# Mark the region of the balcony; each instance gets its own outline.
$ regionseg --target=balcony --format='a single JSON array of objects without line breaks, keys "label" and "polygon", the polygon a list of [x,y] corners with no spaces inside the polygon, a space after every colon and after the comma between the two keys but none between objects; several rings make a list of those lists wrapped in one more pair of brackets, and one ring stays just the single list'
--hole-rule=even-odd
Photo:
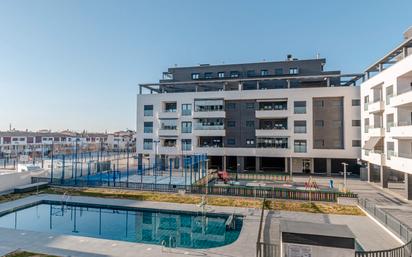
[{"label": "balcony", "polygon": [[391,167],[392,169],[404,172],[410,172],[410,167],[412,167],[412,153],[403,153],[390,152],[388,155],[387,165]]},{"label": "balcony", "polygon": [[193,134],[196,136],[223,136],[221,137],[225,136],[225,132],[224,125],[209,125],[199,124],[200,123],[194,125],[194,127]]},{"label": "balcony", "polygon": [[180,132],[176,129],[159,129],[158,131],[158,135],[163,137],[168,136],[177,137],[179,133]]},{"label": "balcony", "polygon": [[285,109],[281,109],[277,110],[256,110],[255,114],[256,118],[260,118],[258,119],[265,118],[279,118],[288,117],[290,114],[289,110]]},{"label": "balcony", "polygon": [[368,131],[369,136],[374,137],[383,137],[385,133],[385,129],[381,127],[370,127],[369,126]]},{"label": "balcony", "polygon": [[390,106],[395,107],[411,104],[412,104],[412,90],[410,90],[398,94],[392,97],[390,102]]},{"label": "balcony", "polygon": [[368,104],[368,109],[369,113],[373,113],[380,112],[384,111],[385,105],[384,101],[380,100],[380,101],[373,102]]},{"label": "balcony", "polygon": [[412,139],[412,125],[410,121],[406,122],[400,122],[399,121],[398,126],[392,126],[390,129],[390,136],[394,138],[407,139]]},{"label": "balcony", "polygon": [[175,111],[162,111],[164,112],[159,112],[158,114],[158,118],[161,119],[174,119],[178,118],[178,113]]},{"label": "balcony", "polygon": [[286,136],[290,136],[290,130],[286,129],[256,129],[256,136],[259,137],[273,137],[280,136],[284,137]]},{"label": "balcony", "polygon": [[372,163],[378,165],[386,165],[386,163],[385,154],[380,150],[373,150],[367,151],[369,150],[364,150],[364,154],[362,155],[362,159],[364,159],[364,160]]},{"label": "balcony", "polygon": [[197,111],[193,112],[193,118],[225,118],[226,114],[225,115],[225,111],[221,110],[216,111],[216,110],[212,111]]}]

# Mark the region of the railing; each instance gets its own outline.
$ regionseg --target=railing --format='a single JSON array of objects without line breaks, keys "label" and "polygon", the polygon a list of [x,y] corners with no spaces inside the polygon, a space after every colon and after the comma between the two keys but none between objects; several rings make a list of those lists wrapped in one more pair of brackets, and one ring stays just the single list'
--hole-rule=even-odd
[{"label": "railing", "polygon": [[180,190],[184,190],[188,193],[195,194],[204,194],[230,196],[277,199],[294,200],[315,201],[336,202],[338,197],[357,198],[357,194],[352,193],[348,193],[328,191],[306,191],[293,189],[260,187],[232,186],[215,186],[195,185],[187,186],[183,185],[167,184],[145,183],[136,182],[118,181],[109,179],[101,180],[73,179],[64,179],[56,178],[51,181],[50,178],[44,177],[32,177],[32,183],[43,182],[48,182],[52,185],[61,186],[88,187],[119,188],[123,188],[147,191],[170,192],[177,192]]},{"label": "railing", "polygon": [[247,173],[229,173],[229,176],[233,178],[237,176],[238,179],[245,180],[251,180],[270,181],[288,181],[290,180],[290,176],[289,175],[273,174],[265,174]]},{"label": "railing", "polygon": [[194,129],[195,130],[222,130],[224,129],[224,125],[207,125],[195,124]]},{"label": "railing", "polygon": [[412,229],[388,213],[384,210],[376,206],[374,203],[370,202],[366,199],[359,199],[359,205],[366,211],[375,218],[387,228],[397,235],[402,241],[407,242],[405,245],[395,248],[385,250],[373,251],[355,251],[355,257],[412,257]]},{"label": "railing", "polygon": [[261,237],[262,239],[262,234],[265,206],[265,199],[263,199],[262,204],[262,209],[259,223],[259,227],[257,240],[256,245],[256,257],[278,257],[280,253],[279,245],[274,243],[262,242]]}]

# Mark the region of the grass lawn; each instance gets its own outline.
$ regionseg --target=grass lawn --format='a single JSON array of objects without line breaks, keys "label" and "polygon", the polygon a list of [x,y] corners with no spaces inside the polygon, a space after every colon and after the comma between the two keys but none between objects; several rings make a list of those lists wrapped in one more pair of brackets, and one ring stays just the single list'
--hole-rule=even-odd
[{"label": "grass lawn", "polygon": [[47,255],[34,253],[23,251],[15,251],[15,252],[5,255],[5,257],[56,257],[58,256]]},{"label": "grass lawn", "polygon": [[[64,188],[52,187],[42,190],[42,192],[52,194],[64,194],[66,191],[69,195],[78,196],[85,196],[109,198],[127,199],[134,200],[147,201],[168,202],[175,203],[200,204],[202,196],[198,195],[183,195],[171,193],[146,192],[133,190],[99,188]],[[270,199],[265,202],[267,209],[272,210],[278,210],[302,212],[329,214],[354,215],[365,215],[357,206],[341,205],[334,203],[310,202],[279,200],[274,200]],[[221,206],[256,208],[261,208],[262,204],[262,199],[256,199],[236,197],[212,196],[208,196],[208,205]]]}]

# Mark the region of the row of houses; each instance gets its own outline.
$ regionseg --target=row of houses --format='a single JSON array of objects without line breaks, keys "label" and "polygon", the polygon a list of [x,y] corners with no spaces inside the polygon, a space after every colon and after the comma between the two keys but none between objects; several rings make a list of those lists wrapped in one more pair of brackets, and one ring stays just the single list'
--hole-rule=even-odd
[{"label": "row of houses", "polygon": [[55,132],[42,130],[37,132],[27,131],[10,130],[8,131],[0,131],[0,158],[11,157],[24,154],[27,155],[40,155],[49,154],[53,148],[54,153],[70,153],[75,148],[82,151],[99,151],[103,150],[108,151],[125,151],[128,147],[132,152],[135,147],[135,132],[130,130],[124,131],[119,131],[112,133],[93,133],[83,132],[81,133],[70,131]]}]

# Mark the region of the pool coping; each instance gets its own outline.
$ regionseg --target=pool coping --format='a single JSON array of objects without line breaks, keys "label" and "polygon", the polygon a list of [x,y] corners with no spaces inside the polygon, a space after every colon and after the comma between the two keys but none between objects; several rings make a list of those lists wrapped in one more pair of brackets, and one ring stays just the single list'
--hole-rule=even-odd
[{"label": "pool coping", "polygon": [[[194,214],[199,213],[199,206],[191,204],[185,204],[130,200],[126,199],[101,198],[95,197],[75,196],[71,196],[67,201],[63,201],[62,195],[44,194],[39,194],[20,199],[13,201],[0,204],[0,215],[4,215],[11,212],[38,204],[50,202],[59,203],[66,202],[70,204],[83,204],[91,207],[104,208],[110,207],[115,208],[135,210],[142,210]],[[208,211],[208,215],[220,215],[228,216],[233,214],[242,217],[243,224],[237,240],[228,245],[207,249],[177,248],[169,249],[180,253],[168,253],[168,256],[181,256],[185,252],[195,253],[210,256],[252,256],[255,252],[255,238],[257,238],[257,228],[256,224],[259,220],[259,216],[260,212],[254,209],[230,207],[213,206]],[[5,234],[15,233],[39,235],[37,236],[50,238],[57,237],[65,240],[59,244],[65,245],[64,241],[70,242],[79,238],[86,238],[87,241],[91,241],[96,245],[101,245],[94,250],[100,253],[104,252],[104,256],[140,256],[133,252],[129,255],[127,250],[131,244],[136,248],[151,249],[150,253],[145,251],[142,256],[158,256],[165,251],[161,245],[105,239],[48,232],[27,231],[27,233],[20,233],[26,230],[19,230],[0,228],[0,238]],[[44,245],[39,245],[34,240],[28,244],[19,245],[16,239],[12,245],[16,245],[20,248],[31,250],[36,250],[44,253],[55,254],[65,256],[65,250],[59,251],[54,250],[50,251],[46,250]],[[107,253],[112,252],[107,245],[108,241],[119,247],[125,247],[124,251],[113,255]],[[33,248],[24,248],[28,245],[36,246]],[[80,254],[74,256],[83,256]],[[90,257],[90,253],[86,255]],[[74,250],[80,250],[76,248]]]}]

